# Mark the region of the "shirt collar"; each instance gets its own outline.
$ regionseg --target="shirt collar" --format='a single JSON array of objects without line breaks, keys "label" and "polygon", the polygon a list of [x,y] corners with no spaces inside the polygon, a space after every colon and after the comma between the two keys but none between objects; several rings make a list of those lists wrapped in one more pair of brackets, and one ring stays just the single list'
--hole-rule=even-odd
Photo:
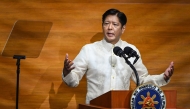
[{"label": "shirt collar", "polygon": [[102,41],[102,43],[103,47],[108,51],[112,50],[115,46],[117,46],[121,47],[122,41],[120,38],[119,40],[115,45],[107,42],[104,38]]}]

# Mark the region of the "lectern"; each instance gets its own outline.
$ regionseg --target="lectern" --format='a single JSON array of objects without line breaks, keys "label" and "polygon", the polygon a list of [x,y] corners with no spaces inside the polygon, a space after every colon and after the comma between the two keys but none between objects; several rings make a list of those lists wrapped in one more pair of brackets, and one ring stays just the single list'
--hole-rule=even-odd
[{"label": "lectern", "polygon": [[[119,109],[117,108],[122,109],[130,109],[130,104],[131,96],[133,92],[134,91],[119,90],[117,91],[110,91],[92,100],[91,100],[89,105],[85,104],[79,104],[79,109]],[[166,109],[177,109],[176,105],[177,101],[177,91],[173,90],[163,90],[166,98]]]}]

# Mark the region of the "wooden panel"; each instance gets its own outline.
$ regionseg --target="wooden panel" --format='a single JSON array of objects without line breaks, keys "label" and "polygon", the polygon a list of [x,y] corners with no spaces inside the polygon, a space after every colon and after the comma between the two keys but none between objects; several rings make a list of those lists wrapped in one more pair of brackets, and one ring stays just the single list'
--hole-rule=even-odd
[{"label": "wooden panel", "polygon": [[[122,108],[123,109],[129,109],[131,105],[130,106],[130,102],[131,96],[133,92],[132,90],[128,91],[125,91],[121,90],[119,91],[110,91],[92,100],[91,99],[90,105],[87,105],[85,106],[90,108],[88,109],[93,109],[95,105],[96,106],[101,106],[98,108],[102,107],[101,109],[105,108],[114,109]],[[167,101],[166,104],[166,109],[176,109],[177,94],[176,90],[163,90]],[[80,104],[79,109],[83,109],[84,107],[84,105]]]},{"label": "wooden panel", "polygon": [[[189,86],[190,57],[189,56],[190,52],[189,47],[190,49],[190,17],[189,13],[190,7],[189,0],[182,0],[178,1],[174,0],[134,0],[110,0],[112,1],[102,0],[93,1],[85,0],[81,1],[77,0],[70,1],[62,0],[0,0],[0,51],[2,51],[14,24],[18,20],[50,21],[54,23],[49,35],[39,57],[37,58],[27,58],[21,61],[20,86],[19,109],[56,109],[54,108],[63,109],[76,109],[79,102],[80,103],[85,103],[86,87],[86,78],[84,77],[77,88],[71,88],[67,86],[62,82],[61,75],[63,65],[63,61],[66,53],[69,53],[69,56],[72,60],[77,55],[83,45],[89,43],[102,39],[103,36],[101,28],[101,17],[104,11],[105,11],[109,8],[115,8],[119,9],[127,14],[128,20],[126,30],[122,37],[122,39],[137,46],[139,48],[144,63],[148,69],[150,74],[160,74],[166,69],[171,61],[174,61],[175,67],[175,72],[170,82],[167,86],[162,87],[163,90],[177,90],[177,106],[183,108],[190,108],[190,104],[188,102],[190,97],[189,93],[190,89]],[[16,60],[0,56],[0,104],[0,109],[15,109],[16,67]],[[130,89],[134,89],[135,85],[132,81]]]},{"label": "wooden panel", "polygon": [[14,2],[31,2],[46,3],[190,3],[190,1],[188,0],[179,0],[181,1],[173,0],[166,0],[168,1],[164,0],[98,0],[94,1],[90,0],[31,0],[33,1],[29,0],[16,0],[18,1],[13,0],[9,0],[9,1],[5,0],[1,0],[1,2],[12,2],[10,1]]},{"label": "wooden panel", "polygon": [[119,90],[121,91],[111,91],[107,92],[104,94],[94,99],[90,102],[90,104],[103,107],[110,108],[130,108],[130,100],[132,93],[131,89],[130,91]]}]

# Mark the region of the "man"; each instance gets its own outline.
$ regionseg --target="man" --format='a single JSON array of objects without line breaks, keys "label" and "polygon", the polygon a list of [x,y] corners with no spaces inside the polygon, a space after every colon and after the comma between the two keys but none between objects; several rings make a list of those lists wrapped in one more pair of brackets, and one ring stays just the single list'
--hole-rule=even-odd
[{"label": "man", "polygon": [[[122,49],[128,46],[137,51],[138,55],[140,56],[139,50],[133,45],[121,40],[121,35],[124,33],[127,20],[125,14],[116,9],[109,9],[103,14],[102,19],[102,27],[104,35],[104,38],[100,41],[95,42],[91,44],[88,44],[83,47],[80,52],[73,61],[69,60],[68,54],[66,54],[63,71],[62,77],[64,82],[68,85],[72,87],[76,87],[79,83],[85,73],[86,73],[87,83],[87,89],[86,102],[88,105],[91,100],[111,90],[129,90],[130,80],[131,78],[136,83],[136,78],[134,73],[130,66],[126,64],[124,59],[114,55],[113,50],[114,47],[117,46],[121,47]],[[159,75],[149,75],[146,68],[142,62],[140,57],[134,65],[137,71],[140,80],[140,84],[149,82],[159,86],[167,85],[168,81],[173,74],[174,68],[173,61],[168,67],[165,72]],[[133,58],[128,59],[132,63],[135,59]]]}]

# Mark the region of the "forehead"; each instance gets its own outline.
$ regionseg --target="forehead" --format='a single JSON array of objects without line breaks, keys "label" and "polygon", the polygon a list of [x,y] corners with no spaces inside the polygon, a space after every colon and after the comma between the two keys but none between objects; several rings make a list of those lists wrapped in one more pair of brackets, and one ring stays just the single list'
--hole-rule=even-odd
[{"label": "forehead", "polygon": [[105,19],[104,23],[105,22],[118,22],[119,24],[119,17],[118,19],[117,15],[108,15]]}]

